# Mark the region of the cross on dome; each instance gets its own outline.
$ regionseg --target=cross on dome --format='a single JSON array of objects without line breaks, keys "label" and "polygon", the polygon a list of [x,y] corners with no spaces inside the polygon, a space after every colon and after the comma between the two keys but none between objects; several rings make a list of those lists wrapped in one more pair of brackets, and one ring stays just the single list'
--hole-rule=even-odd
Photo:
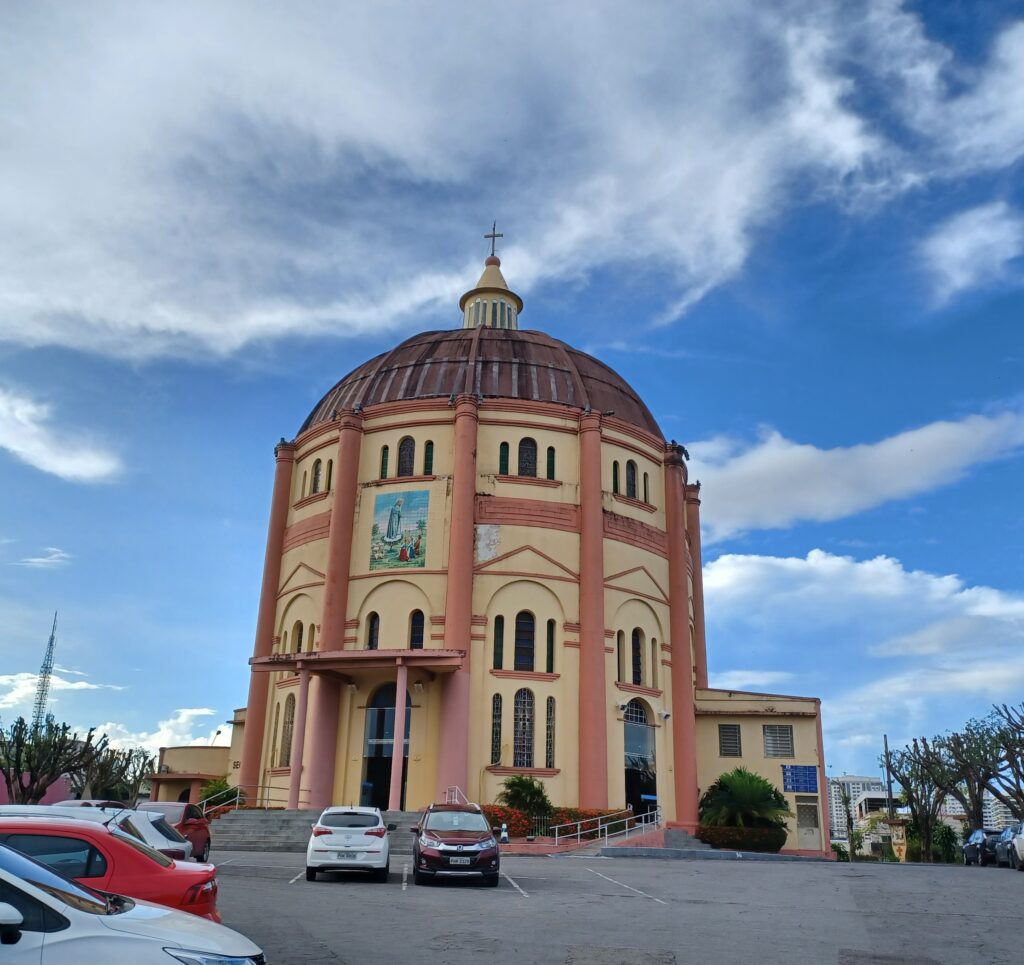
[{"label": "cross on dome", "polygon": [[496,220],[492,224],[492,231],[489,233],[484,235],[484,238],[491,240],[491,251],[490,253],[491,257],[496,257],[495,245],[498,238],[504,238],[503,233],[496,233]]},{"label": "cross on dome", "polygon": [[463,328],[491,328],[507,330],[518,330],[518,316],[523,308],[523,300],[509,289],[500,269],[501,262],[496,253],[496,240],[505,236],[497,231],[495,221],[490,232],[483,237],[491,242],[491,252],[485,260],[484,270],[475,287],[462,296],[459,305],[463,313]]}]

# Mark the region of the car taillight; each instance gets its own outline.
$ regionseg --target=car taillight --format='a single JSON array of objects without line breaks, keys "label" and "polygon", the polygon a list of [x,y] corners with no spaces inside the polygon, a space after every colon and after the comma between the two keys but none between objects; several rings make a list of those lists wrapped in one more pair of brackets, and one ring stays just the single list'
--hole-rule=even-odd
[{"label": "car taillight", "polygon": [[186,855],[184,851],[180,849],[162,849],[162,853],[170,859],[178,861],[186,861]]},{"label": "car taillight", "polygon": [[332,829],[330,828],[318,826],[314,826],[312,830],[312,835],[315,837],[326,835],[332,834]]},{"label": "car taillight", "polygon": [[387,834],[387,829],[383,827],[367,829],[363,832],[367,835],[382,838]]},{"label": "car taillight", "polygon": [[216,878],[212,878],[204,882],[191,886],[185,894],[185,903],[190,904],[208,901],[213,901],[218,889]]}]

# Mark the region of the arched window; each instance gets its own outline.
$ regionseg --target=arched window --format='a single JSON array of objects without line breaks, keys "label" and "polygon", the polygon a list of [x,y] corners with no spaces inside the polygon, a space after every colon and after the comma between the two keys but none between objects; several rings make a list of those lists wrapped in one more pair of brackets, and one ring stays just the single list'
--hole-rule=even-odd
[{"label": "arched window", "polygon": [[389,451],[389,447],[385,445],[381,448],[380,463],[380,471],[379,478],[386,479],[388,474]]},{"label": "arched window", "polygon": [[371,650],[378,650],[380,618],[376,612],[370,614],[367,621],[366,640],[366,649]]},{"label": "arched window", "polygon": [[405,437],[399,442],[397,476],[402,477],[413,476],[415,472],[415,441],[410,437]]},{"label": "arched window", "polygon": [[612,467],[612,490],[613,494],[618,494],[620,491],[620,473],[618,461],[614,461]]},{"label": "arched window", "polygon": [[635,461],[629,460],[626,464],[626,496],[630,498],[637,498],[637,467]]},{"label": "arched window", "polygon": [[514,670],[532,672],[534,668],[534,662],[535,622],[533,614],[527,611],[522,611],[516,616],[515,631],[515,641]]},{"label": "arched window", "polygon": [[316,629],[315,624],[311,623],[308,626],[308,631],[306,639],[306,646],[308,653],[314,650],[315,631]]},{"label": "arched window", "polygon": [[625,682],[625,670],[626,666],[625,659],[625,638],[624,631],[618,630],[616,637],[617,673],[617,679],[620,683]]},{"label": "arched window", "polygon": [[292,738],[294,730],[295,704],[295,696],[291,694],[285,699],[281,738],[280,767],[289,767],[291,763]]},{"label": "arched window", "polygon": [[647,472],[644,472],[643,477],[643,499],[644,503],[650,503],[649,476]]},{"label": "arched window", "polygon": [[644,659],[643,646],[643,633],[639,628],[635,628],[632,632],[631,645],[631,669],[632,673],[631,680],[632,684],[639,686],[643,685],[643,663]]},{"label": "arched window", "polygon": [[501,442],[499,449],[499,475],[509,475],[509,466],[510,448],[508,442]]},{"label": "arched window", "polygon": [[531,690],[522,688],[515,693],[514,702],[513,763],[513,767],[522,768],[532,768],[534,757],[534,696]]},{"label": "arched window", "polygon": [[555,634],[556,626],[554,619],[548,619],[546,629],[547,629],[546,640],[546,672],[550,674],[554,673]]},{"label": "arched window", "polygon": [[304,498],[307,494],[308,473],[304,470],[302,477],[302,481],[300,494],[300,498]]},{"label": "arched window", "polygon": [[491,741],[491,750],[490,761],[491,765],[500,765],[501,761],[502,702],[502,698],[500,694],[494,694],[492,698],[492,718]]},{"label": "arched window", "polygon": [[275,704],[273,729],[272,736],[270,762],[271,767],[275,766],[275,762],[279,760],[280,753],[278,740],[280,721],[280,712],[281,708],[280,703]]},{"label": "arched window", "polygon": [[497,327],[497,307],[498,303],[496,300],[492,300],[491,305],[491,318],[490,327],[494,328]]},{"label": "arched window", "polygon": [[650,643],[651,657],[651,665],[650,686],[656,689],[659,685],[659,673],[660,661],[659,646],[656,638],[652,638]]},{"label": "arched window", "polygon": [[555,698],[548,696],[546,703],[546,716],[545,767],[552,770],[555,766]]},{"label": "arched window", "polygon": [[624,720],[628,723],[644,724],[645,725],[649,723],[646,707],[640,700],[632,699],[628,704],[624,713]]},{"label": "arched window", "polygon": [[546,453],[546,478],[549,480],[556,480],[555,447],[549,446]]},{"label": "arched window", "polygon": [[328,460],[327,466],[326,477],[325,491],[330,492],[332,488],[333,472],[333,460]]},{"label": "arched window", "polygon": [[494,624],[493,668],[497,670],[503,669],[503,648],[504,626],[504,617],[499,615],[495,617]]},{"label": "arched window", "polygon": [[424,458],[423,475],[433,475],[434,445],[432,441],[426,441],[424,448]]},{"label": "arched window", "polygon": [[526,477],[537,477],[537,444],[532,438],[526,437],[520,441],[518,449],[518,475]]},{"label": "arched window", "polygon": [[314,463],[312,468],[311,485],[311,494],[319,493],[321,489],[322,469],[322,461],[318,458]]},{"label": "arched window", "polygon": [[304,630],[302,622],[295,622],[292,633],[292,643],[295,653],[302,653],[303,635]]},{"label": "arched window", "polygon": [[423,612],[419,610],[414,610],[410,618],[409,643],[410,649],[422,649],[424,642],[424,616]]}]

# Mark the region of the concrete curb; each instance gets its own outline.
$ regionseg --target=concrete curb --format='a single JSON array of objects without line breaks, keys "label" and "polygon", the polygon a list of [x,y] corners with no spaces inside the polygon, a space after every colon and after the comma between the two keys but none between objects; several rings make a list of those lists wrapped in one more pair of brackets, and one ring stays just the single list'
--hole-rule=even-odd
[{"label": "concrete curb", "polygon": [[719,850],[628,847],[607,847],[601,849],[600,856],[614,858],[648,858],[678,860],[735,860],[777,862],[831,862],[826,858],[807,856]]}]

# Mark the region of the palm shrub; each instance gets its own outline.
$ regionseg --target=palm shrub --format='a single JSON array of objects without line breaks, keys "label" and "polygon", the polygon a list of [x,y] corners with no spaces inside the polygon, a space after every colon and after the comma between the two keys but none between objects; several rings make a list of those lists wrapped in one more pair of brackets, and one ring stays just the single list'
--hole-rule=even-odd
[{"label": "palm shrub", "polygon": [[547,817],[552,811],[553,807],[542,782],[533,777],[524,775],[514,775],[505,779],[502,791],[496,796],[497,803],[519,810],[532,817]]},{"label": "palm shrub", "polygon": [[785,842],[788,832],[786,819],[793,816],[782,793],[766,779],[741,767],[721,775],[703,794],[699,803],[699,837],[714,846],[759,851],[779,851]]}]

